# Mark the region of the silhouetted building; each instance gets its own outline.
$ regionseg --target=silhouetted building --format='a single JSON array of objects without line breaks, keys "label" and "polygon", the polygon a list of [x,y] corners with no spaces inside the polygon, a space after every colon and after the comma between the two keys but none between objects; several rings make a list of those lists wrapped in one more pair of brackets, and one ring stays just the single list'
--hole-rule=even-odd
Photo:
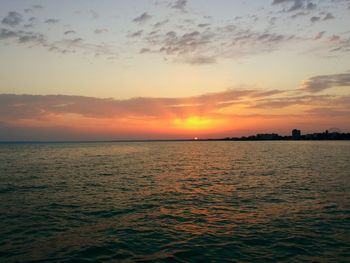
[{"label": "silhouetted building", "polygon": [[261,140],[275,140],[280,138],[281,137],[277,134],[257,134],[256,137],[256,139]]},{"label": "silhouetted building", "polygon": [[301,131],[297,129],[293,129],[292,132],[292,138],[296,140],[300,139],[301,137]]}]

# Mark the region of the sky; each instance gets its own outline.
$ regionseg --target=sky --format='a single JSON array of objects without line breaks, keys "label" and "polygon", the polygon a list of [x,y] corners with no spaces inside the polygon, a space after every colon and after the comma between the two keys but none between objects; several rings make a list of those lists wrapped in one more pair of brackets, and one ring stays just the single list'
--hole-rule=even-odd
[{"label": "sky", "polygon": [[0,0],[0,141],[23,140],[95,140],[209,138],[249,135],[257,133],[270,133],[289,134],[293,128],[300,128],[304,134],[336,128],[346,132],[350,132],[350,0],[159,0]]}]

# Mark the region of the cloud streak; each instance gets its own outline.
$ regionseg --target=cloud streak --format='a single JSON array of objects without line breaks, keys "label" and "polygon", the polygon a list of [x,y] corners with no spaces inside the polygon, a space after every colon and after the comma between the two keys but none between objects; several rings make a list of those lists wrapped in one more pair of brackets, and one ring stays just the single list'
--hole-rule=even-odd
[{"label": "cloud streak", "polygon": [[145,12],[143,13],[139,16],[133,19],[133,22],[141,24],[145,23],[153,17],[146,12]]},{"label": "cloud streak", "polygon": [[302,88],[310,92],[318,92],[335,87],[350,87],[350,73],[345,73],[341,74],[325,75],[315,76],[308,79],[302,84]]},{"label": "cloud streak", "polygon": [[245,98],[259,98],[267,95],[271,96],[275,94],[283,93],[283,91],[275,90],[267,92],[259,90],[228,90],[223,92],[200,95],[200,96],[180,98],[135,98],[124,100],[106,99],[78,96],[52,95],[43,96],[6,94],[0,95],[0,112],[9,120],[25,118],[40,118],[44,116],[48,113],[55,114],[78,114],[87,117],[101,118],[108,117],[133,117],[137,116],[146,117],[164,117],[170,115],[185,116],[189,110],[198,114],[208,114],[218,109],[239,103]]}]

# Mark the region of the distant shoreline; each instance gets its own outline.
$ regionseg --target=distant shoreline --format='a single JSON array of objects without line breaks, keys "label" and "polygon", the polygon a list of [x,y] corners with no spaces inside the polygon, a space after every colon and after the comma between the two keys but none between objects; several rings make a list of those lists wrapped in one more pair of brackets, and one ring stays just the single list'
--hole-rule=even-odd
[{"label": "distant shoreline", "polygon": [[11,144],[32,143],[114,143],[137,142],[176,142],[213,141],[339,141],[350,140],[350,133],[330,132],[327,129],[325,132],[319,133],[306,134],[302,135],[300,130],[294,129],[291,136],[282,136],[278,134],[274,133],[259,134],[248,136],[237,137],[215,138],[206,138],[202,139],[198,138],[186,139],[151,139],[131,140],[133,139],[125,140],[68,140],[46,141],[35,141],[37,140],[29,141],[0,141],[0,144],[13,143]]},{"label": "distant shoreline", "polygon": [[288,140],[284,139],[257,139],[253,140],[245,139],[200,139],[196,140],[192,139],[166,140],[113,140],[101,141],[97,140],[97,141],[92,140],[86,141],[0,141],[0,144],[60,144],[69,143],[73,144],[86,143],[141,143],[164,142],[262,142],[267,141],[265,142],[282,141],[288,142],[315,141],[350,141],[348,137],[347,139],[304,139],[296,140],[292,139]]}]

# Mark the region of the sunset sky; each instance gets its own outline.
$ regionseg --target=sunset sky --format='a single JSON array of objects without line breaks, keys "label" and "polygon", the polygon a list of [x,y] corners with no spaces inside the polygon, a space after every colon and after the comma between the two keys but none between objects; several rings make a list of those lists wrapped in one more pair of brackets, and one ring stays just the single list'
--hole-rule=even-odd
[{"label": "sunset sky", "polygon": [[346,133],[350,130],[350,0],[344,0],[171,0],[33,0],[0,0],[0,141],[13,140],[85,140],[198,138],[237,136],[266,132],[289,134],[294,127],[308,133],[337,127]]}]

